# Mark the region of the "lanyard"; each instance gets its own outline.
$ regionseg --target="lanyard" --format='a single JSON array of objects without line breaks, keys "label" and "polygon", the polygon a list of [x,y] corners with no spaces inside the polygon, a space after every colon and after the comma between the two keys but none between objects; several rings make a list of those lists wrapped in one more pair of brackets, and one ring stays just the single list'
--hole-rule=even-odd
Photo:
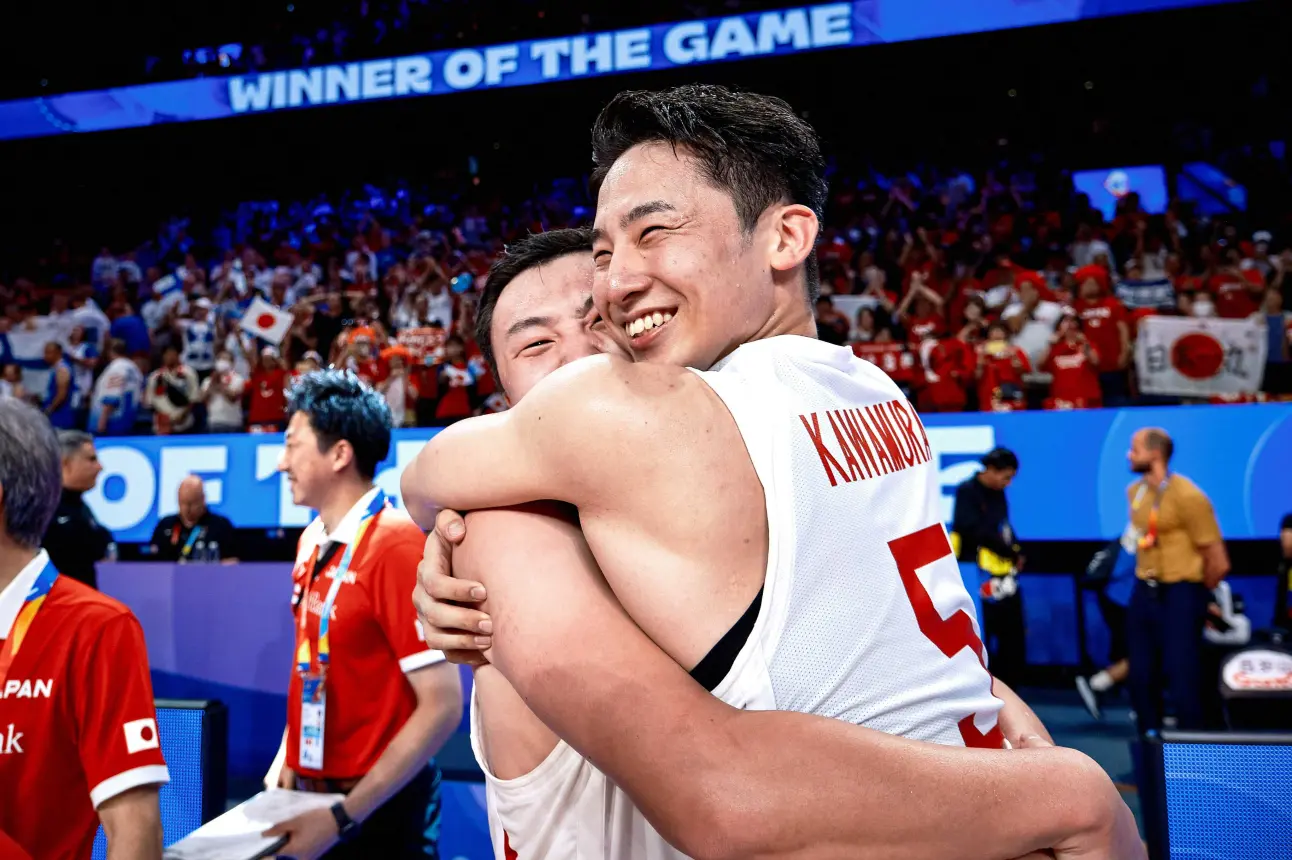
[{"label": "lanyard", "polygon": [[205,531],[205,526],[199,526],[195,524],[188,537],[184,546],[181,551],[181,556],[187,558],[190,554],[197,540]]},{"label": "lanyard", "polygon": [[16,617],[8,637],[0,646],[0,686],[4,683],[10,667],[20,648],[40,608],[58,576],[58,572],[51,561],[47,561],[45,567],[37,577]]},{"label": "lanyard", "polygon": [[[1144,535],[1139,538],[1138,545],[1139,549],[1149,549],[1157,545],[1159,510],[1170,479],[1168,475],[1157,489],[1158,491],[1149,512],[1147,528]],[[1138,508],[1142,500],[1143,495],[1148,487],[1147,481],[1141,485],[1137,493],[1134,507]]]},{"label": "lanyard", "polygon": [[[330,659],[330,645],[328,635],[331,611],[340,587],[348,572],[354,553],[369,529],[385,506],[386,497],[383,491],[379,490],[369,504],[352,540],[346,547],[333,578],[320,614],[318,643],[317,650],[320,667],[324,668]],[[306,631],[309,586],[305,585],[299,615],[300,640],[297,651],[297,667],[301,674],[308,674],[311,666],[311,650],[309,638]],[[317,557],[317,550],[312,559]]]}]

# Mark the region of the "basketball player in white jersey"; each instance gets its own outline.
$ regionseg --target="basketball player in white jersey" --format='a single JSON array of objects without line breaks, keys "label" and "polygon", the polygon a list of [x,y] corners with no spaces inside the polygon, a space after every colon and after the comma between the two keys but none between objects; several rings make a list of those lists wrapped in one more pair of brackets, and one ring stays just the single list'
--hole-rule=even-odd
[{"label": "basketball player in white jersey", "polygon": [[[1000,747],[997,709],[963,588],[937,513],[938,487],[924,428],[890,380],[842,351],[811,339],[812,250],[824,191],[815,137],[783,103],[708,87],[617,98],[599,120],[598,303],[642,363],[591,359],[563,369],[539,385],[510,413],[439,434],[404,477],[405,500],[472,510],[553,498],[577,506],[584,535],[616,596],[645,633],[681,666],[699,669],[722,649],[728,653],[713,692],[732,706],[814,713],[946,745]],[[926,770],[928,752],[898,754],[871,736],[822,759],[823,738],[793,753],[818,791],[804,791],[770,765],[787,747],[788,731],[750,747],[757,726],[696,750],[693,762],[672,755],[680,745],[654,730],[645,754],[618,755],[614,731],[642,740],[643,720],[623,713],[622,702],[664,710],[681,695],[692,719],[670,725],[673,735],[699,730],[699,703],[637,657],[625,665],[623,630],[613,642],[553,637],[587,620],[581,615],[539,631],[526,629],[528,603],[488,606],[499,628],[491,659],[545,723],[604,768],[673,843],[694,856],[1011,856],[1064,842],[1053,806],[1039,811],[1023,800],[1007,817],[1040,816],[1047,833],[1013,837],[977,827],[970,807],[990,791],[979,777],[959,790]],[[668,856],[665,844],[634,811],[602,804],[604,854],[611,857]],[[1113,801],[1100,810],[1105,846],[1083,856],[1139,856],[1133,840],[1122,846],[1126,815]],[[570,537],[555,535],[525,563],[542,565]],[[916,770],[933,797],[921,798],[917,784],[886,794]],[[546,803],[577,804],[584,786],[570,781],[567,796]],[[800,731],[830,734],[844,727],[806,722]],[[567,856],[527,852],[517,837],[506,856]],[[683,785],[660,792],[675,767]],[[1085,781],[1099,798],[1112,789]],[[994,763],[1026,753],[995,753]]]}]

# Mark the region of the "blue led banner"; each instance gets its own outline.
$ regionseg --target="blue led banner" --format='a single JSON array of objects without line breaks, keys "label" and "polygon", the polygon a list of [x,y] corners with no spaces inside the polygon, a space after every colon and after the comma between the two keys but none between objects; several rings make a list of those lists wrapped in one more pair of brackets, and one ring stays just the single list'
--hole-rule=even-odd
[{"label": "blue led banner", "polygon": [[[978,470],[978,458],[999,444],[1018,453],[1022,467],[1009,492],[1013,524],[1023,540],[1092,540],[1119,535],[1127,520],[1126,488],[1134,478],[1125,462],[1131,434],[1140,427],[1163,426],[1177,441],[1173,467],[1193,480],[1212,498],[1226,538],[1275,538],[1282,516],[1292,510],[1292,403],[997,414],[923,415],[937,459],[943,491],[944,515],[949,522],[955,486]],[[210,506],[243,528],[305,527],[312,513],[293,504],[285,476],[275,471],[284,446],[280,435],[213,435],[207,436],[100,439],[97,444],[104,472],[86,499],[100,521],[122,542],[147,542],[159,518],[177,512],[178,483],[190,473],[203,477]],[[398,497],[401,470],[414,459],[434,430],[399,430],[389,458],[379,466],[376,481],[393,499]]]},{"label": "blue led banner", "polygon": [[400,57],[223,78],[217,77],[137,85],[0,103],[0,140],[214,119],[288,109],[546,83],[617,73],[670,69],[716,62],[1066,22],[1086,18],[1240,0],[856,0],[850,3],[827,4],[551,39],[525,41]]}]

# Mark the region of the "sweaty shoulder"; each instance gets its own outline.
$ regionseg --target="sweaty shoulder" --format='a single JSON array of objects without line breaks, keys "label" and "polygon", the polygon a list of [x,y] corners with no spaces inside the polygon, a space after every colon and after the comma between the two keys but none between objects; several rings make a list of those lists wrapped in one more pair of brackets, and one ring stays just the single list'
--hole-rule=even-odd
[{"label": "sweaty shoulder", "polygon": [[607,411],[618,413],[621,409],[648,402],[655,406],[664,401],[702,392],[707,389],[693,373],[682,367],[647,363],[634,363],[615,356],[593,356],[571,363],[546,377],[521,402],[520,406],[528,411],[535,411],[555,405],[570,406],[585,414]]}]

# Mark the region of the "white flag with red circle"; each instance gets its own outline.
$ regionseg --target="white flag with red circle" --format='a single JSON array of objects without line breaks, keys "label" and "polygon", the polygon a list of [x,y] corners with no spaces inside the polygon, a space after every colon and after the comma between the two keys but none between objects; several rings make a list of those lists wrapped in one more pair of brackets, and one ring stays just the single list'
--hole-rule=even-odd
[{"label": "white flag with red circle", "polygon": [[1143,393],[1192,397],[1208,397],[1214,395],[1253,393],[1259,390],[1264,372],[1268,345],[1268,331],[1263,315],[1259,320],[1150,316],[1141,321],[1136,348],[1136,362],[1140,389]]},{"label": "white flag with red circle", "polygon": [[293,319],[292,315],[272,305],[263,299],[256,297],[246,311],[240,323],[241,328],[257,337],[275,345],[280,345],[287,335],[291,327]]}]

